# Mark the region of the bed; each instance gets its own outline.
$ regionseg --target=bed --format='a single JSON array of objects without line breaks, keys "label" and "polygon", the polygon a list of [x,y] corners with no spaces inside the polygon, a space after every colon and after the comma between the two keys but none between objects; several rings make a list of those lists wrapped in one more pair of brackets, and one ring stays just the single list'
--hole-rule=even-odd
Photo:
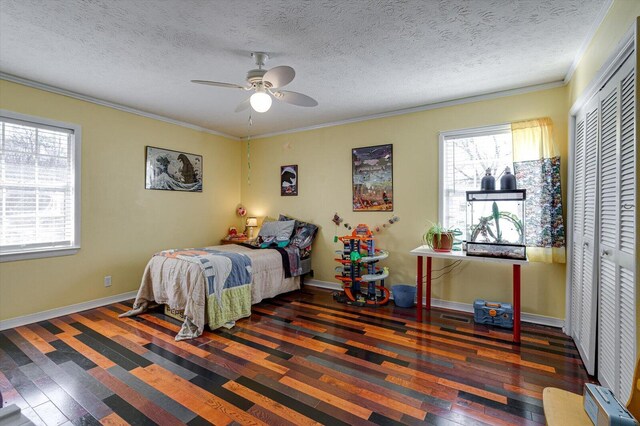
[{"label": "bed", "polygon": [[[268,298],[300,288],[301,277],[311,271],[310,247],[317,230],[315,225],[291,220],[291,230],[287,230],[290,239],[285,246],[283,236],[279,237],[279,248],[269,236],[259,235],[256,244],[233,244],[190,249],[171,249],[156,253],[146,265],[139,290],[132,309],[120,316],[133,316],[144,312],[153,304],[164,304],[172,312],[179,312],[184,323],[176,336],[177,341],[196,337],[202,334],[205,324],[212,330],[222,326],[231,327],[238,320],[251,315],[251,305]],[[283,227],[278,223],[271,226],[262,225],[264,229]],[[286,222],[287,216],[281,216],[282,222]]]}]

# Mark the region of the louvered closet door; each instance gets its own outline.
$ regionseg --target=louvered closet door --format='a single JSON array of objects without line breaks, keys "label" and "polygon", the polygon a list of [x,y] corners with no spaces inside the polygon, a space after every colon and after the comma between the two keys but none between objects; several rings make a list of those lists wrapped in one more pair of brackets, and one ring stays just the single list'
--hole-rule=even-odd
[{"label": "louvered closet door", "polygon": [[594,374],[595,369],[596,327],[597,297],[594,276],[594,261],[596,218],[595,214],[597,190],[596,189],[598,132],[599,128],[598,99],[596,95],[576,117],[576,137],[574,155],[574,176],[573,197],[571,275],[572,280],[571,331],[588,373]]},{"label": "louvered closet door", "polygon": [[[574,151],[573,170],[574,179],[572,202],[573,207],[572,222],[571,269],[571,310],[570,314],[571,334],[578,347],[580,347],[581,311],[582,305],[582,259],[583,255],[582,251],[583,243],[582,232],[584,225],[584,219],[583,215],[584,207],[584,172],[585,118],[583,113],[576,117],[576,125]],[[581,355],[586,365],[586,360],[585,353]]]},{"label": "louvered closet door", "polygon": [[600,175],[599,213],[600,229],[598,339],[598,379],[604,385],[611,388],[622,401],[626,401],[630,395],[636,351],[635,252],[635,96],[633,61],[628,59],[615,75],[600,92],[601,126],[600,148],[601,152]]},{"label": "louvered closet door", "polygon": [[601,98],[602,125],[601,142],[602,163],[600,167],[600,248],[602,253],[609,253],[600,257],[599,286],[598,361],[598,377],[602,384],[615,390],[616,353],[615,353],[618,318],[617,295],[617,282],[619,278],[616,265],[613,259],[613,253],[619,239],[618,232],[618,174],[619,170],[617,155],[618,123],[618,92],[614,86],[614,90],[608,90]]}]

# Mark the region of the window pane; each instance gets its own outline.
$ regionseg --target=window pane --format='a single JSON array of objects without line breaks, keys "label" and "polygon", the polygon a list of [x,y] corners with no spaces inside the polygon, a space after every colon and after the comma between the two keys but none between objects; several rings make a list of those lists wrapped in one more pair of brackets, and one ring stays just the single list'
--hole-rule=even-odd
[{"label": "window pane", "polygon": [[37,243],[54,243],[58,241],[64,241],[66,238],[66,229],[65,231],[66,220],[64,216],[52,216],[48,217],[40,217],[37,226]]},{"label": "window pane", "polygon": [[42,186],[55,186],[66,185],[70,183],[71,174],[70,171],[70,161],[66,158],[38,156],[38,183]]},{"label": "window pane", "polygon": [[38,195],[38,212],[40,216],[59,216],[65,214],[65,207],[66,195],[65,191],[41,191]]},{"label": "window pane", "polygon": [[36,180],[36,155],[32,153],[10,151],[2,153],[0,165],[2,169],[2,176],[3,180],[6,185],[15,184],[23,184],[34,185]]},{"label": "window pane", "polygon": [[10,245],[23,245],[35,242],[36,236],[36,229],[35,224],[36,220],[35,215],[29,216],[25,215],[21,216],[4,217],[2,220],[3,233],[0,239],[1,246]]},{"label": "window pane", "polygon": [[64,133],[49,131],[51,130],[39,130],[38,135],[38,153],[51,156],[63,157],[67,157],[68,151],[69,135]]},{"label": "window pane", "polygon": [[74,180],[75,170],[73,149],[74,137],[67,128],[58,129],[47,124],[40,124],[1,117],[0,125],[0,250],[5,253],[23,252],[51,248],[68,247],[74,245],[75,221],[75,211]]},{"label": "window pane", "polygon": [[450,138],[445,138],[444,145],[444,152],[443,189],[444,198],[443,213],[443,226],[458,228],[466,235],[466,191],[480,190],[481,180],[488,168],[496,179],[496,188],[499,189],[498,177],[507,165],[512,168],[512,149],[510,132],[499,132],[487,135],[485,130],[481,135]]},{"label": "window pane", "polygon": [[6,189],[4,198],[5,202],[3,203],[5,208],[4,212],[7,217],[17,217],[32,216],[35,214],[36,202],[36,189]]},{"label": "window pane", "polygon": [[4,142],[3,147],[4,151],[30,152],[33,153],[36,151],[36,129],[31,127],[27,127],[6,122],[4,132]]}]

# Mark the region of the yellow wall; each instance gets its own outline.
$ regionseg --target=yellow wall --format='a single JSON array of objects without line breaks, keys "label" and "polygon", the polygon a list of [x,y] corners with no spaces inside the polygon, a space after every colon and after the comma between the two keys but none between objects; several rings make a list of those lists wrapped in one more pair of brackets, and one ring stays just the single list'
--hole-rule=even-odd
[{"label": "yellow wall", "polygon": [[591,82],[604,63],[615,50],[616,46],[635,23],[636,19],[640,14],[640,0],[614,0],[604,20],[597,30],[575,71],[568,85],[569,89],[569,106],[571,107]]},{"label": "yellow wall", "polygon": [[[565,87],[549,90],[380,119],[260,139],[251,140],[251,177],[249,185],[245,141],[243,150],[242,199],[250,214],[261,217],[286,213],[322,226],[314,246],[313,267],[316,279],[334,282],[334,251],[340,247],[332,241],[336,231],[331,219],[336,211],[352,224],[365,223],[372,225],[380,224],[391,217],[390,213],[353,213],[351,203],[351,149],[355,147],[393,143],[394,166],[394,213],[401,220],[379,235],[378,246],[390,250],[390,256],[385,263],[391,270],[390,283],[415,283],[415,258],[407,253],[421,243],[421,236],[429,223],[438,221],[438,135],[442,131],[497,124],[545,116],[551,117],[555,125],[555,139],[565,160],[567,143],[567,96]],[[448,277],[435,282],[432,297],[471,304],[476,297],[504,301],[511,301],[511,267],[502,265],[483,265],[467,262]],[[523,311],[558,318],[564,318],[565,302],[565,265],[532,264],[523,268]],[[280,165],[299,164],[299,197],[280,197],[279,178]],[[337,233],[344,235],[347,231],[342,227]],[[443,263],[435,262],[434,268],[442,267]],[[562,176],[566,182],[566,168]]]},{"label": "yellow wall", "polygon": [[[22,113],[82,125],[82,212],[81,247],[78,255],[0,263],[0,320],[7,319],[127,292],[138,289],[145,264],[155,251],[172,247],[187,247],[211,245],[225,235],[227,227],[235,220],[234,210],[240,199],[240,142],[174,125],[63,96],[0,80],[0,108]],[[203,155],[204,174],[203,193],[194,193],[144,190],[146,144]],[[103,277],[112,274],[112,287],[104,288]]]}]

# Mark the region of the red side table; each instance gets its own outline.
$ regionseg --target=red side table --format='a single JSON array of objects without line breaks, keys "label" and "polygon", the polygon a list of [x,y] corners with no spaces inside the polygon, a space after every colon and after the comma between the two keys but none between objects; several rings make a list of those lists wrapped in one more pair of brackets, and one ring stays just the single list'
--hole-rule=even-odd
[{"label": "red side table", "polygon": [[509,264],[513,266],[513,316],[514,320],[513,337],[513,342],[520,342],[521,338],[521,266],[527,264],[528,260],[523,260],[496,258],[473,256],[467,256],[466,253],[460,251],[443,253],[434,251],[425,245],[416,248],[409,253],[417,257],[417,300],[416,321],[422,322],[422,315],[423,273],[424,259],[426,256],[426,301],[425,306],[426,310],[431,310],[431,277],[432,259],[436,258],[494,263]]}]

